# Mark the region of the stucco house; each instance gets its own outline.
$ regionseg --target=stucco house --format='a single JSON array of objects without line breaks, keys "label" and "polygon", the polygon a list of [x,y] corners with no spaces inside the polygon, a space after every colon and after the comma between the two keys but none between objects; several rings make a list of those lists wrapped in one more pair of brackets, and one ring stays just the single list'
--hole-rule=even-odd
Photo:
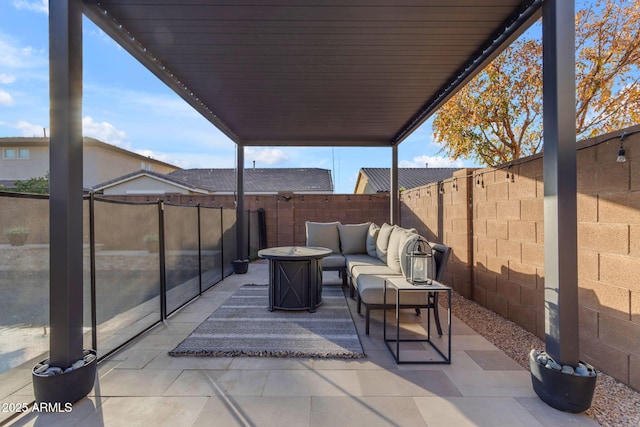
[{"label": "stucco house", "polygon": [[[90,137],[83,137],[83,186],[88,189],[100,183],[140,170],[146,170],[166,174],[179,169],[177,166],[135,153]],[[49,169],[49,138],[43,137],[1,137],[0,142],[0,183],[10,188],[15,181],[45,176]]]}]

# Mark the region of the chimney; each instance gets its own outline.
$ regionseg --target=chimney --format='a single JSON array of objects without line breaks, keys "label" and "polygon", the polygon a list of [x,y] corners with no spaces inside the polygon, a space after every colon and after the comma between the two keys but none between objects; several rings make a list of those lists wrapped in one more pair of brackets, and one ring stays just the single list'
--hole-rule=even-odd
[{"label": "chimney", "polygon": [[253,164],[253,165],[254,170],[256,166],[256,162],[254,159]]}]

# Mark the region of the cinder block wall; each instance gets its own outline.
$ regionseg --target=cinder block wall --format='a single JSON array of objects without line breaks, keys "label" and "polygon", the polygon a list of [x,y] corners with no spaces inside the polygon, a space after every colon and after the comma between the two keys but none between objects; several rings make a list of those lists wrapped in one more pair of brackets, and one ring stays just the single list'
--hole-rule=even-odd
[{"label": "cinder block wall", "polygon": [[471,174],[474,169],[462,169],[455,172],[452,178],[439,183],[434,183],[421,187],[403,191],[401,195],[401,225],[410,228],[416,228],[419,233],[431,241],[443,242],[452,248],[452,254],[445,275],[445,282],[452,285],[456,291],[468,298],[472,298],[472,246],[471,219],[469,207],[471,194]]},{"label": "cinder block wall", "polygon": [[[254,211],[262,207],[265,211],[267,232],[267,246],[272,247],[277,246],[304,245],[306,241],[305,221],[325,222],[340,221],[345,224],[352,223],[374,222],[380,224],[389,221],[389,194],[355,195],[347,195],[333,194],[324,195],[280,193],[271,195],[245,195],[245,209]],[[167,203],[181,205],[219,206],[230,208],[235,208],[235,200],[233,195],[164,195],[163,200]],[[138,202],[158,200],[158,196],[133,195],[129,196],[108,196],[109,199]]]},{"label": "cinder block wall", "polygon": [[[445,181],[443,194],[433,185],[402,192],[402,225],[416,227],[453,248],[453,255],[448,268],[452,273],[447,279],[455,289],[539,336],[544,338],[544,197],[542,156],[538,155],[521,160],[508,169],[459,170],[453,179]],[[578,255],[580,342],[581,358],[636,389],[640,387],[640,133],[624,138],[627,163],[617,163],[616,158],[620,142],[619,138],[601,142],[626,132],[640,130],[640,125],[579,142],[577,154],[578,178]],[[469,234],[466,240],[462,234],[466,227]]]}]

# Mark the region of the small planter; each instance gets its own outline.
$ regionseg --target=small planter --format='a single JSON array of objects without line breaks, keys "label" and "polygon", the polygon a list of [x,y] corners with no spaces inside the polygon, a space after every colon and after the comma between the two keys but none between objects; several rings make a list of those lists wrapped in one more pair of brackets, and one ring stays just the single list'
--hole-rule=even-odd
[{"label": "small planter", "polygon": [[248,271],[249,259],[244,259],[246,260],[234,260],[232,261],[233,271],[235,274],[246,274]]},{"label": "small planter", "polygon": [[[539,363],[536,359],[537,350],[532,350],[529,356],[532,384],[534,390],[540,399],[552,407],[565,412],[578,413],[585,411],[590,407],[595,388],[597,376],[580,376],[572,374],[564,373],[558,370],[550,369]],[[595,369],[586,362],[579,362],[586,366],[587,368],[595,373]]]},{"label": "small planter", "polygon": [[8,239],[11,246],[21,246],[25,245],[29,234],[29,229],[25,227],[12,227],[5,230],[4,232]]},{"label": "small planter", "polygon": [[9,234],[8,237],[11,246],[24,246],[26,243],[28,236],[28,234]]},{"label": "small planter", "polygon": [[[76,369],[55,375],[49,376],[40,375],[35,373],[36,367],[32,373],[33,384],[35,399],[38,403],[42,402],[59,403],[63,404],[68,403],[74,403],[88,395],[95,383],[97,362],[96,353],[94,350],[89,350],[84,352],[94,356],[91,361]],[[39,365],[48,364],[48,359],[41,361]]]}]

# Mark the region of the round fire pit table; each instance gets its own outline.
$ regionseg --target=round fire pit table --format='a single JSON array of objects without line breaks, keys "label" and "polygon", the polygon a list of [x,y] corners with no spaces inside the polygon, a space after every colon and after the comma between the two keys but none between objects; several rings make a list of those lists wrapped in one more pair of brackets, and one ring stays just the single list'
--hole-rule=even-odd
[{"label": "round fire pit table", "polygon": [[269,309],[298,310],[308,309],[310,313],[315,311],[322,302],[322,271],[321,260],[332,253],[330,249],[319,247],[290,246],[263,249],[258,252],[258,256],[269,260]]}]

